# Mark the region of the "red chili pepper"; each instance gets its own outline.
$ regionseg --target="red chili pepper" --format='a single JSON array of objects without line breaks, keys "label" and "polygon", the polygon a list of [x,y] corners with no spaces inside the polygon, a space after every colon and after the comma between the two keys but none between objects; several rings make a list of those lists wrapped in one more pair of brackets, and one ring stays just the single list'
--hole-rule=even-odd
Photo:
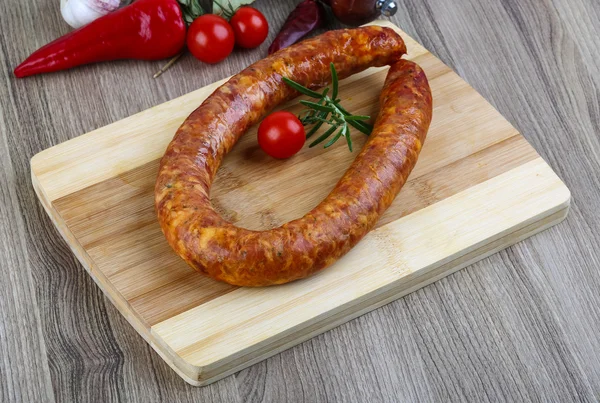
[{"label": "red chili pepper", "polygon": [[307,34],[315,29],[324,25],[326,20],[325,10],[321,4],[314,0],[304,0],[291,12],[280,31],[268,49],[269,54],[273,53],[280,49],[291,45],[296,42]]},{"label": "red chili pepper", "polygon": [[58,71],[89,63],[121,59],[130,59],[153,60],[171,57],[181,51],[185,43],[186,33],[186,25],[183,19],[182,12],[176,0],[139,0],[130,5],[100,18],[42,47],[30,56],[13,71],[17,77],[24,77],[36,74]]}]

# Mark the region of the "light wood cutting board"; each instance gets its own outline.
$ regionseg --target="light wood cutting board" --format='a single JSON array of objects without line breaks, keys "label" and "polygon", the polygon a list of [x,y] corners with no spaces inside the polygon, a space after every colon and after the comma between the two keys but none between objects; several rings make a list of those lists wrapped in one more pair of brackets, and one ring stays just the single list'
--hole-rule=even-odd
[{"label": "light wood cutting board", "polygon": [[[408,57],[421,65],[428,75],[434,96],[434,119],[418,163],[403,190],[376,229],[333,266],[308,279],[281,286],[257,289],[238,288],[207,279],[191,269],[170,249],[161,232],[154,213],[153,191],[159,160],[179,125],[221,82],[219,82],[41,152],[31,160],[33,186],[55,225],[95,281],[131,324],[176,372],[192,385],[204,385],[232,373],[400,297],[561,221],[567,214],[570,197],[568,189],[528,143],[489,103],[438,59],[398,29],[408,43]],[[211,199],[223,215],[240,226],[263,230],[301,216],[327,195],[358,152],[350,153],[343,141],[328,150],[304,148],[298,155],[286,161],[273,160],[259,150],[254,127],[241,139],[218,172]],[[357,114],[377,115],[379,94],[387,68],[371,69],[341,82],[342,103]],[[352,133],[358,150],[364,144],[365,135]],[[298,113],[295,103],[282,107]]]}]

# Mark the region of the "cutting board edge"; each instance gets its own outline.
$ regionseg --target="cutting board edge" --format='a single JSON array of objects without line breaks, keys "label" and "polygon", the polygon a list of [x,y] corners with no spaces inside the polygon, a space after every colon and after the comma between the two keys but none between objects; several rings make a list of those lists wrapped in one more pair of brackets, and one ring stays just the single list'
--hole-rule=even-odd
[{"label": "cutting board edge", "polygon": [[[567,200],[541,215],[535,221],[518,225],[512,228],[514,230],[495,240],[438,267],[422,275],[417,276],[407,283],[398,284],[378,295],[367,295],[364,300],[355,300],[352,305],[348,306],[333,315],[321,318],[315,323],[302,327],[289,336],[276,340],[233,361],[225,363],[221,366],[199,366],[191,364],[177,354],[150,329],[153,338],[157,343],[150,344],[172,368],[188,383],[193,386],[206,386],[232,374],[279,353],[376,309],[403,297],[477,262],[547,229],[562,222],[567,216],[570,209],[570,195]],[[362,303],[366,306],[357,309]]]}]

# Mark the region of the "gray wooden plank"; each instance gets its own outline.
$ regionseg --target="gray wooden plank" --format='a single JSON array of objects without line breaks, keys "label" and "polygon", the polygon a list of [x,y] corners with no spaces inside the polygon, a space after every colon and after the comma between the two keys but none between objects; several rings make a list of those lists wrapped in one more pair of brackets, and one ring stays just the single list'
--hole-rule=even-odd
[{"label": "gray wooden plank", "polygon": [[[170,99],[234,73],[266,53],[269,40],[257,51],[241,51],[215,67],[201,65],[188,54],[158,81],[149,78],[163,63],[128,61],[88,66],[66,72],[15,81],[10,69],[39,46],[68,31],[58,12],[57,1],[25,2],[10,0],[0,3],[0,80],[0,155],[2,159],[0,251],[2,258],[0,340],[0,401],[41,401],[54,398],[59,401],[432,401],[455,400],[488,401],[600,401],[600,326],[599,185],[600,162],[598,44],[600,5],[595,0],[483,1],[403,0],[394,21],[459,72],[521,131],[564,179],[573,192],[573,208],[566,222],[435,284],[205,388],[192,388],[185,383],[148,347],[103,296],[69,252],[40,207],[29,184],[28,159],[42,149]],[[296,2],[292,1],[260,0],[255,4],[265,12],[271,25],[270,40]]]},{"label": "gray wooden plank", "polygon": [[13,173],[12,160],[6,140],[5,109],[0,106],[0,166],[3,174],[0,178],[0,330],[0,401],[29,401],[34,402],[53,401],[53,392],[44,336],[41,330],[41,319],[32,278],[32,269],[28,261],[25,237],[25,229],[14,190],[20,183]]}]

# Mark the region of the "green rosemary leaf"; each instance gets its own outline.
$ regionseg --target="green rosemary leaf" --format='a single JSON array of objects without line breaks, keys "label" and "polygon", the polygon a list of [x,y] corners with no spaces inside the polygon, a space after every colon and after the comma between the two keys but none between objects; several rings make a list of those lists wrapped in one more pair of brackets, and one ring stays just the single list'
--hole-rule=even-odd
[{"label": "green rosemary leaf", "polygon": [[328,138],[337,128],[337,126],[331,126],[330,128],[314,141],[309,145],[309,148],[311,148],[315,146]]},{"label": "green rosemary leaf", "polygon": [[[350,113],[338,103],[336,101],[334,104],[346,117],[349,116],[354,116]],[[373,127],[369,124],[361,122],[362,123],[366,126],[364,127],[368,127],[372,128]]]},{"label": "green rosemary leaf", "polygon": [[350,115],[350,113],[337,102],[334,101],[334,105],[345,115]]},{"label": "green rosemary leaf", "polygon": [[[308,108],[310,109],[305,109],[299,113],[298,117],[302,124],[305,126],[316,123],[323,120],[323,118],[326,118],[329,112],[318,111]],[[322,99],[317,102],[321,105],[326,99]]]},{"label": "green rosemary leaf", "polygon": [[317,103],[305,100],[298,101],[303,105],[316,110],[318,111],[329,112],[334,112],[335,108],[330,106],[324,105]]},{"label": "green rosemary leaf", "polygon": [[330,63],[330,67],[332,80],[332,94],[331,98],[336,99],[338,94],[338,78],[336,70],[333,63]]},{"label": "green rosemary leaf", "polygon": [[346,126],[346,133],[345,135],[349,150],[350,150],[351,153],[353,150],[352,146],[352,142],[351,137],[349,131]]},{"label": "green rosemary leaf", "polygon": [[306,135],[306,139],[310,138],[323,124],[325,120],[321,120],[316,123]]},{"label": "green rosemary leaf", "polygon": [[354,120],[359,121],[366,120],[370,119],[370,116],[360,115],[348,115],[350,116],[345,116],[345,120]]},{"label": "green rosemary leaf", "polygon": [[346,120],[348,120],[348,123],[359,130],[365,134],[370,134],[373,128],[373,126],[367,123],[366,122],[348,119],[348,117],[352,115],[339,104],[338,103],[334,103],[335,107],[343,114]]},{"label": "green rosemary leaf", "polygon": [[328,148],[332,145],[343,135],[345,131],[347,126],[345,125],[343,125],[336,135],[327,143],[324,146],[324,148]]},{"label": "green rosemary leaf", "polygon": [[367,135],[370,135],[372,128],[364,127],[363,125],[359,124],[363,122],[353,120],[349,120],[346,122],[361,132]]},{"label": "green rosemary leaf", "polygon": [[321,94],[315,91],[311,90],[292,80],[286,77],[283,77],[283,81],[289,86],[299,92],[305,95],[309,96],[313,98],[319,99],[323,98]]},{"label": "green rosemary leaf", "polygon": [[[317,119],[315,120],[335,126],[339,126],[340,124],[339,122],[331,119],[327,119],[326,115],[325,118],[318,116],[314,118]],[[325,113],[324,111],[323,113]]]}]

